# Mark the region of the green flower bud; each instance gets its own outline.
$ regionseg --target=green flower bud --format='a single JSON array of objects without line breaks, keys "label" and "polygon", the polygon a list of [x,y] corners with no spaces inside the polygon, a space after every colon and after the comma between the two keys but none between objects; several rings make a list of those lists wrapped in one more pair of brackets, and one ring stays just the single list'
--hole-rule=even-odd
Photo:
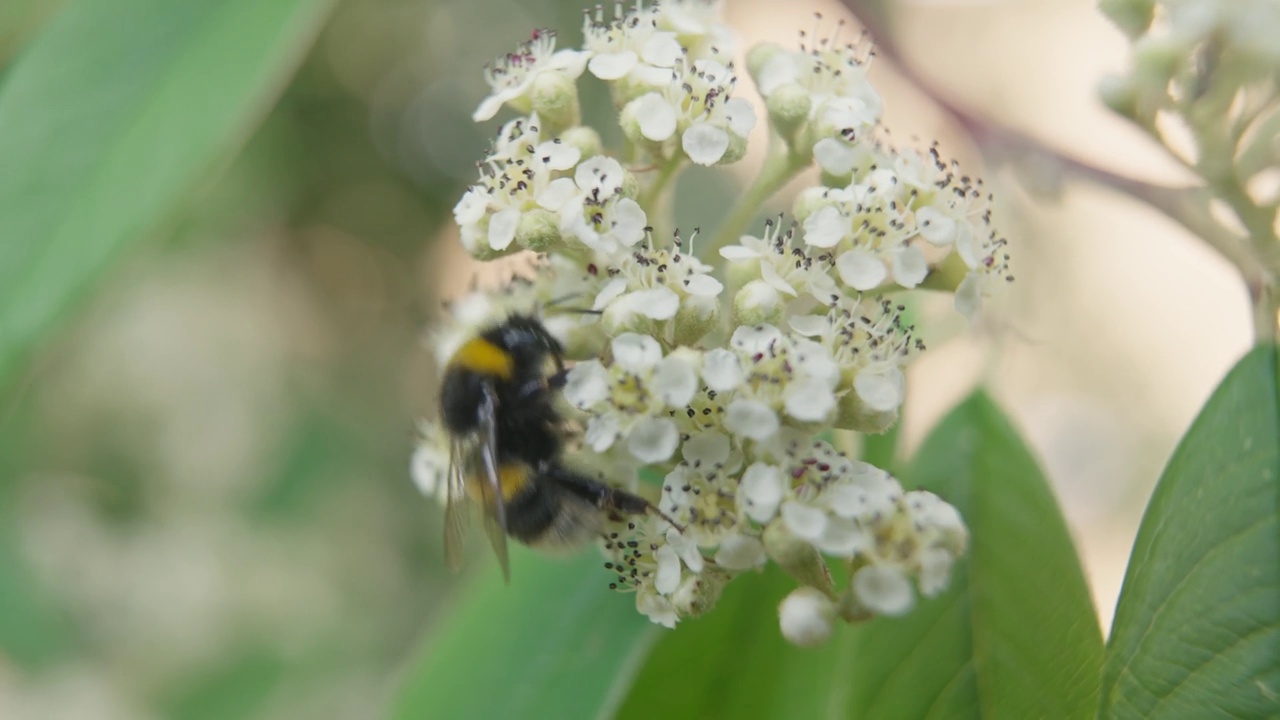
[{"label": "green flower bud", "polygon": [[1131,40],[1140,36],[1150,27],[1154,13],[1154,0],[1099,0],[1098,9],[1114,22]]},{"label": "green flower bud", "polygon": [[718,298],[705,298],[687,297],[682,301],[679,309],[674,319],[674,340],[676,345],[685,346],[691,346],[717,325],[718,317]]},{"label": "green flower bud", "polygon": [[515,242],[526,249],[538,252],[550,252],[562,246],[563,240],[559,227],[559,217],[555,214],[540,207],[522,214],[516,233]]},{"label": "green flower bud", "polygon": [[1135,66],[1131,81],[1138,88],[1149,88],[1163,95],[1170,79],[1177,71],[1180,65],[1186,61],[1190,48],[1186,40],[1181,38],[1144,36],[1134,43],[1134,60]]},{"label": "green flower bud", "polygon": [[788,83],[776,88],[766,101],[766,107],[771,122],[780,135],[787,140],[789,145],[794,145],[798,134],[808,120],[812,105],[811,94],[797,83]]},{"label": "green flower bud", "polygon": [[538,113],[542,125],[541,129],[544,137],[555,137],[563,131],[580,123],[580,108],[576,82],[565,74],[560,72],[543,72],[538,75],[534,82],[531,94],[533,111]]},{"label": "green flower bud", "polygon": [[745,155],[747,148],[747,138],[742,137],[733,132],[727,132],[729,143],[727,148],[724,154],[716,165],[726,165],[740,161]]}]

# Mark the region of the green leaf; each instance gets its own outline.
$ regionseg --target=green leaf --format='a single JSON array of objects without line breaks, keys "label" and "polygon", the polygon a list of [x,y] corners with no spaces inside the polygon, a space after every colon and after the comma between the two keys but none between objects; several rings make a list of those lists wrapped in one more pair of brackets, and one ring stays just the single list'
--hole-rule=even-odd
[{"label": "green leaf", "polygon": [[1103,679],[1100,718],[1209,718],[1280,717],[1280,398],[1276,347],[1258,347],[1243,358],[1216,390],[1175,451],[1156,488],[1139,530],[1116,613]]},{"label": "green leaf", "polygon": [[505,586],[493,563],[469,592],[463,592],[455,609],[436,622],[436,636],[428,640],[423,656],[411,668],[392,718],[407,720],[435,718],[592,718],[610,715],[660,630],[635,610],[634,597],[607,589],[609,576],[598,553],[589,549],[571,562],[545,558],[519,547],[512,547],[512,585]]},{"label": "green leaf", "polygon": [[958,563],[949,590],[902,618],[873,620],[858,630],[849,681],[850,718],[1090,718],[1096,709],[1098,680],[1102,659],[1102,639],[1090,596],[1063,518],[1037,464],[1006,417],[986,395],[978,392],[952,411],[929,435],[903,482],[933,491],[958,508],[971,531],[969,555]]},{"label": "green leaf", "polygon": [[719,603],[706,616],[682,622],[676,631],[663,635],[641,670],[618,716],[619,720],[642,720],[652,718],[701,720],[763,718],[813,718],[845,716],[838,708],[840,698],[831,691],[841,668],[848,668],[849,644],[836,641],[819,648],[800,648],[787,643],[779,633],[777,605],[797,583],[772,565],[764,573],[740,575],[727,586]]},{"label": "green leaf", "polygon": [[7,384],[23,359],[124,250],[174,214],[177,205],[213,164],[239,145],[272,101],[310,43],[329,4],[328,0],[208,0],[200,3],[165,0],[72,0],[18,58],[0,85],[0,224],[0,385]]}]

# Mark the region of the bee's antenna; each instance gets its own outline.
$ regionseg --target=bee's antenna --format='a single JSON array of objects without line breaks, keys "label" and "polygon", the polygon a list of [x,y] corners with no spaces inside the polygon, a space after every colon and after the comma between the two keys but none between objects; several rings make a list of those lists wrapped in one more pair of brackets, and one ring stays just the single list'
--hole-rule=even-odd
[{"label": "bee's antenna", "polygon": [[585,308],[563,307],[556,307],[561,303],[579,297],[582,293],[574,292],[548,301],[543,305],[543,309],[555,307],[557,312],[596,315],[601,315],[603,311]]}]

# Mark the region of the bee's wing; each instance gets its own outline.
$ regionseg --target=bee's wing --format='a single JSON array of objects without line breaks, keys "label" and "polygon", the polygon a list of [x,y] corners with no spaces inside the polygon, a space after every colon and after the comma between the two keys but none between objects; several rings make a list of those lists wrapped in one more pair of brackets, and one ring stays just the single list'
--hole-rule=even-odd
[{"label": "bee's wing", "polygon": [[450,465],[447,481],[444,546],[447,565],[456,572],[462,565],[464,540],[468,517],[466,485],[465,451],[460,440],[454,439],[451,446]]},{"label": "bee's wing", "polygon": [[505,581],[509,582],[509,565],[507,547],[507,526],[505,506],[500,480],[497,441],[496,417],[498,400],[491,386],[486,386],[480,413],[481,437],[480,452],[484,470],[484,481],[481,486],[485,502],[485,528],[502,570]]}]

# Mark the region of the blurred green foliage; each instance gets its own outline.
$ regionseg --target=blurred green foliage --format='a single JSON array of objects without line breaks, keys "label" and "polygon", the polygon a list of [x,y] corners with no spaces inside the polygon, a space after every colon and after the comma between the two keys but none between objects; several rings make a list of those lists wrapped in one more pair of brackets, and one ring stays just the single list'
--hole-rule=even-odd
[{"label": "blurred green foliage", "polygon": [[[397,669],[453,582],[439,562],[437,512],[417,495],[406,474],[414,419],[429,409],[432,371],[418,340],[436,305],[434,240],[493,131],[470,123],[469,112],[484,91],[480,65],[521,37],[551,5],[373,0],[338,2],[316,39],[271,29],[282,3],[165,4],[149,16],[145,0],[67,3],[51,0],[19,0],[0,6],[0,98],[22,63],[63,68],[53,82],[33,82],[5,116],[44,132],[42,114],[85,127],[47,142],[3,145],[7,183],[29,188],[29,201],[49,203],[62,165],[93,162],[78,150],[99,143],[112,174],[91,171],[70,180],[112,179],[82,198],[95,210],[55,243],[3,234],[5,324],[36,306],[8,295],[30,280],[24,259],[43,253],[42,268],[66,274],[65,285],[28,284],[34,291],[57,292],[57,312],[43,313],[22,337],[4,334],[7,376],[0,402],[0,714],[6,717],[185,718],[375,717],[387,701]],[[210,110],[212,80],[248,63],[263,77],[289,70],[290,46],[308,51],[289,84],[252,99],[250,76],[226,89],[246,94]],[[225,34],[189,37],[165,16],[222,17]],[[270,61],[245,55],[257,30],[267,34]],[[64,198],[48,226],[66,228],[78,206]],[[217,152],[187,153],[200,137],[192,123],[205,126]],[[110,123],[108,110],[130,102],[146,112]],[[238,151],[232,126],[257,127]],[[167,52],[207,59],[207,68],[175,61]],[[26,344],[21,365],[9,351],[18,339]],[[176,114],[166,120],[157,99],[166,96]],[[93,85],[74,95],[74,82],[96,76]],[[135,150],[119,151],[120,137],[134,137]],[[109,239],[109,253],[90,250]],[[0,228],[21,218],[8,212]]]}]

